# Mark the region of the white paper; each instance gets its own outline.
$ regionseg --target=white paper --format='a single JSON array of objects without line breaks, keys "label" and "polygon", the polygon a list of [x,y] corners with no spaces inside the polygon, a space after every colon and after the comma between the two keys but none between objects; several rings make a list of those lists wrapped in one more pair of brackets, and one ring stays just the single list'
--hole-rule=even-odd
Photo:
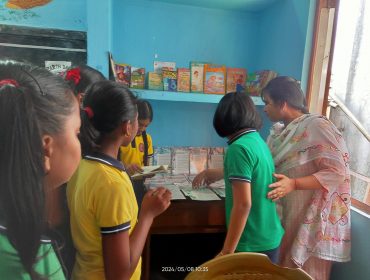
[{"label": "white paper", "polygon": [[63,75],[66,70],[71,67],[72,63],[69,61],[45,61],[45,68],[49,70],[51,72],[55,74]]},{"label": "white paper", "polygon": [[187,196],[191,198],[192,200],[205,201],[220,200],[220,198],[211,190],[207,188],[205,188],[193,189],[191,185],[185,187],[181,187],[182,192]]},{"label": "white paper", "polygon": [[189,172],[189,166],[190,162],[189,153],[189,149],[183,148],[175,148],[173,149],[172,168],[172,173],[175,174],[188,174]]}]

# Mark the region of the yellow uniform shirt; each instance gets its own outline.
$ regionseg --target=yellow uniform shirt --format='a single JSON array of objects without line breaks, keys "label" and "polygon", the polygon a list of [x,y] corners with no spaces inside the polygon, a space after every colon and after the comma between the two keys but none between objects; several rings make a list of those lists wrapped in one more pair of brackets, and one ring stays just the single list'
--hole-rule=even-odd
[{"label": "yellow uniform shirt", "polygon": [[[71,229],[73,241],[77,251],[75,264],[72,275],[72,279],[85,280],[100,280],[105,279],[104,270],[104,262],[102,252],[102,235],[111,234],[121,231],[129,230],[130,235],[137,222],[138,208],[131,181],[122,164],[117,160],[102,154],[95,154],[92,156],[86,156],[81,161],[77,170],[69,182],[67,188],[67,196],[70,213]],[[131,279],[139,280],[141,272],[141,258]]]},{"label": "yellow uniform shirt", "polygon": [[[127,165],[136,163],[140,166],[144,166],[144,144],[143,135],[140,135],[135,137],[134,141],[127,146],[121,146],[120,149],[120,159],[125,166]],[[153,156],[153,150],[152,139],[150,135],[146,133],[148,145],[148,162],[152,162],[150,160]]]}]

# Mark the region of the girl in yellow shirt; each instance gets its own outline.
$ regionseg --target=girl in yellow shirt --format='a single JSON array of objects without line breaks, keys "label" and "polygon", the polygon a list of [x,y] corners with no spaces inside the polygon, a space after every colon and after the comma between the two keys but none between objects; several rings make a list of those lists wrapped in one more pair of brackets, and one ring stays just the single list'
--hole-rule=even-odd
[{"label": "girl in yellow shirt", "polygon": [[136,136],[133,140],[130,145],[126,146],[121,146],[120,149],[118,158],[119,158],[126,168],[127,172],[131,175],[141,171],[141,167],[151,165],[152,161],[153,153],[153,147],[151,135],[146,132],[147,127],[150,125],[153,119],[153,112],[151,104],[145,100],[138,100],[137,104],[138,114],[138,130]]}]

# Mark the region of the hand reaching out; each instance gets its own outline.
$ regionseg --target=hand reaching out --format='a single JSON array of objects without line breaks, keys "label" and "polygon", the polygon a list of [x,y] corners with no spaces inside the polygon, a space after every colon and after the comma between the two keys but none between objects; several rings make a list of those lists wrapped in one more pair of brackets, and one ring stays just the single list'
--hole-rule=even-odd
[{"label": "hand reaching out", "polygon": [[193,188],[199,188],[200,186],[209,185],[216,181],[217,181],[223,178],[223,169],[206,169],[198,174],[193,180],[192,184]]}]

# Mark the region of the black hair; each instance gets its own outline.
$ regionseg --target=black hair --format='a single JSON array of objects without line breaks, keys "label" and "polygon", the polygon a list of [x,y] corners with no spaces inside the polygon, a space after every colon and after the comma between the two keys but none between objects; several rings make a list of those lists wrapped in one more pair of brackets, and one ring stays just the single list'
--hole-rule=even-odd
[{"label": "black hair", "polygon": [[280,76],[271,80],[263,89],[261,95],[262,100],[265,102],[265,95],[269,96],[272,101],[277,105],[281,105],[285,102],[291,107],[300,111],[303,113],[308,113],[308,109],[307,109],[305,97],[298,81],[291,77],[285,76]]},{"label": "black hair", "polygon": [[[136,105],[137,99],[127,87],[110,80],[95,82],[88,90],[84,99],[83,104],[84,109],[81,112],[81,116],[82,124],[80,132],[80,137],[82,152],[83,156],[93,151],[100,146],[102,138],[112,132],[124,121],[134,121],[137,114],[137,107]],[[91,111],[89,115],[87,110]]]},{"label": "black hair", "polygon": [[260,129],[262,125],[261,119],[251,98],[246,93],[242,92],[233,92],[225,95],[220,101],[215,112],[213,120],[213,125],[215,129],[219,136],[224,137],[228,137],[241,130],[250,128],[251,129]]},{"label": "black hair", "polygon": [[37,254],[40,244],[41,235],[47,229],[44,182],[45,170],[42,138],[44,134],[55,135],[63,131],[66,119],[72,112],[76,102],[71,89],[62,78],[51,73],[43,68],[12,62],[0,62],[0,186],[0,219],[4,222],[7,229],[6,233],[9,240],[17,251],[26,272],[30,274],[31,279],[39,279],[43,277],[35,271],[34,266],[38,259]]},{"label": "black hair", "polygon": [[[89,86],[94,83],[99,81],[106,80],[106,79],[102,73],[95,69],[87,65],[82,65],[80,66],[74,66],[68,69],[65,73],[64,78],[70,85],[73,90],[74,90],[74,94],[76,95],[80,93],[86,93],[87,90]],[[77,79],[72,78],[74,77],[69,77],[68,73],[75,71],[75,70],[79,71],[79,77],[77,77]]]},{"label": "black hair", "polygon": [[141,99],[137,100],[138,115],[138,119],[140,120],[144,120],[149,119],[151,123],[153,119],[153,110],[151,105],[148,101]]}]

